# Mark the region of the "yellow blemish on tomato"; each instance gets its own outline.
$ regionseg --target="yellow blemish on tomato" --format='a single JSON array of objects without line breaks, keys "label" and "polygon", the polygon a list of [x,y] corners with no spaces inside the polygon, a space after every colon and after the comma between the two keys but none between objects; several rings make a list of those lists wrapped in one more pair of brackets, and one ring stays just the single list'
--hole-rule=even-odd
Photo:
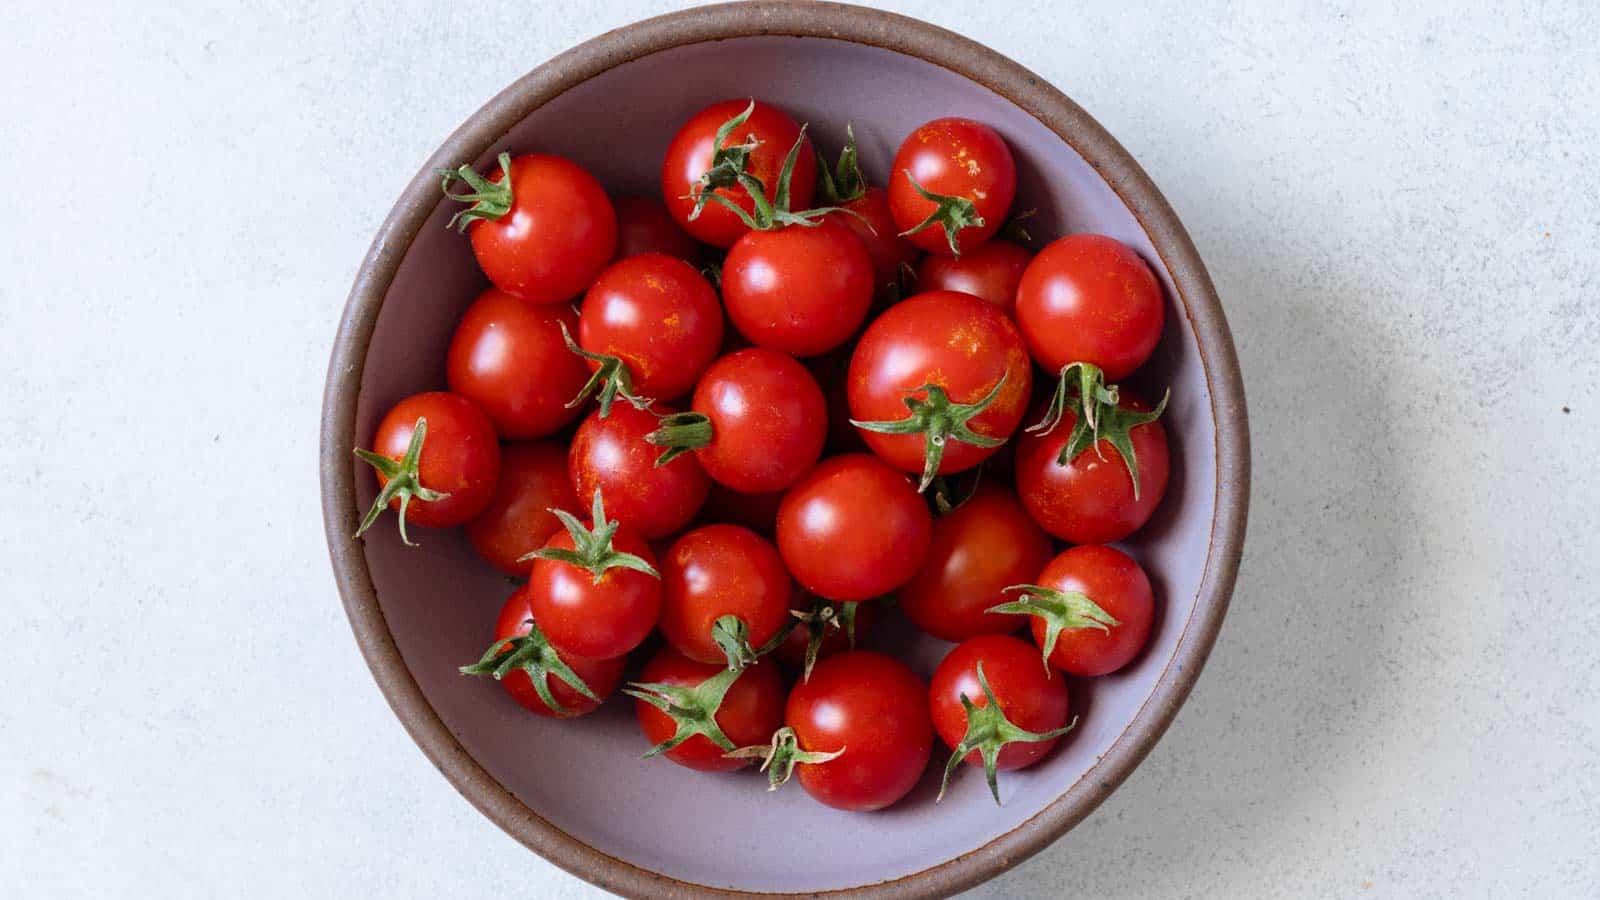
[{"label": "yellow blemish on tomato", "polygon": [[983,350],[983,341],[986,331],[980,322],[973,320],[967,320],[952,330],[947,340],[947,346],[952,349],[963,353],[969,358],[976,358]]},{"label": "yellow blemish on tomato", "polygon": [[661,323],[664,330],[669,334],[679,334],[682,330],[682,318],[680,312],[674,311],[663,319]]}]

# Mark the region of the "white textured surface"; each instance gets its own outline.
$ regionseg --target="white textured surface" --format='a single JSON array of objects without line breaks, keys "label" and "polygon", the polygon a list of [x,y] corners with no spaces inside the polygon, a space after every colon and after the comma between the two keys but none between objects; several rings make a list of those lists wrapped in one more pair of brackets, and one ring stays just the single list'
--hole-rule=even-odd
[{"label": "white textured surface", "polygon": [[[1144,164],[1186,221],[1226,301],[1250,392],[1256,471],[1251,537],[1232,611],[1205,675],[1168,735],[1119,793],[1063,841],[972,896],[1594,896],[1600,893],[1600,547],[1594,455],[1600,447],[1600,15],[1581,4],[1528,4],[1513,14],[1435,2],[1407,14],[1304,1],[1268,14],[1184,3],[954,4],[889,4],[973,36],[1042,73],[1095,114]],[[0,810],[0,880],[9,896],[485,896],[590,897],[601,893],[530,855],[472,810],[407,740],[356,654],[325,560],[314,466],[323,366],[346,289],[370,236],[421,159],[483,100],[542,59],[598,32],[677,5],[650,2],[284,3],[276,14],[196,3],[82,5],[22,1],[0,37],[0,261],[0,462],[10,511],[0,519]]]}]

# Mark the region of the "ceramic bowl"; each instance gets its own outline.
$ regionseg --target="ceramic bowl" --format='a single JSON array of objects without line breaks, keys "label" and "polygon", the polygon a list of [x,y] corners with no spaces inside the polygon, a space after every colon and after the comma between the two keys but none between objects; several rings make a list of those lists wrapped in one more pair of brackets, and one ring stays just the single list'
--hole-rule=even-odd
[{"label": "ceramic bowl", "polygon": [[[1171,209],[1129,153],[1066,96],[1014,62],[951,32],[885,12],[813,2],[755,2],[693,9],[610,32],[546,62],[494,98],[447,139],[405,190],[374,240],[348,301],[332,356],[325,399],[321,468],[325,520],[335,573],[357,640],[383,692],[419,746],[466,798],[512,836],[568,871],[620,894],[643,896],[856,893],[876,897],[942,896],[986,879],[1060,837],[1116,788],[1156,742],[1189,692],[1221,625],[1240,555],[1248,495],[1248,442],[1242,386],[1223,313],[1200,258]],[[1080,231],[1107,233],[1137,248],[1159,276],[1170,304],[1163,343],[1134,382],[1151,396],[1170,385],[1173,397],[1165,418],[1175,455],[1171,488],[1155,520],[1128,544],[1158,585],[1160,611],[1149,648],[1132,666],[1112,676],[1071,685],[1079,727],[1043,764],[1002,777],[1004,805],[997,808],[976,771],[962,771],[942,804],[934,804],[941,753],[914,794],[886,812],[853,815],[820,806],[796,784],[769,795],[757,774],[707,775],[639,756],[646,748],[629,702],[615,700],[584,721],[556,722],[525,714],[491,681],[460,676],[456,667],[479,657],[509,587],[456,533],[419,530],[421,548],[404,548],[391,527],[376,527],[363,542],[350,538],[376,486],[351,455],[391,404],[411,393],[442,387],[444,351],[455,320],[484,284],[465,240],[445,227],[454,204],[442,203],[435,169],[470,162],[486,168],[501,149],[558,153],[584,164],[616,193],[655,193],[662,150],[678,124],[710,101],[754,95],[790,111],[831,154],[852,122],[868,175],[881,185],[897,142],[918,123],[941,116],[971,116],[1001,131],[1021,171],[1017,209],[1037,209],[1030,230],[1045,237]],[[926,674],[950,645],[913,636],[903,646]]]}]

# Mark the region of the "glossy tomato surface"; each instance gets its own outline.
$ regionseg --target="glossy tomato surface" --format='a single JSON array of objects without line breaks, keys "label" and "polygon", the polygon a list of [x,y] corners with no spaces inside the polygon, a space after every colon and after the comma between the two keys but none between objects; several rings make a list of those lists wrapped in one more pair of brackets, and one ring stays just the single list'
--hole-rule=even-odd
[{"label": "glossy tomato surface", "polygon": [[[656,415],[619,401],[605,418],[594,412],[580,425],[572,441],[569,456],[569,472],[575,492],[582,501],[592,497],[596,489],[602,492],[607,514],[650,540],[676,533],[694,519],[706,498],[710,483],[693,454],[685,454],[660,467],[655,464],[662,450],[644,439],[660,425]],[[656,411],[667,414],[671,409],[657,404]]]},{"label": "glossy tomato surface", "polygon": [[[580,315],[578,342],[586,351],[620,358],[628,367],[636,396],[668,401],[687,393],[717,354],[722,343],[723,317],[715,289],[697,269],[680,259],[658,253],[623,258],[605,269],[585,294]],[[590,360],[588,366],[597,369],[600,363]]]},{"label": "glossy tomato surface", "polygon": [[844,750],[840,756],[826,763],[797,765],[796,776],[809,794],[826,805],[844,810],[867,811],[885,808],[902,798],[917,784],[930,758],[933,736],[925,683],[899,660],[871,651],[849,651],[818,661],[809,680],[797,684],[790,693],[784,715],[785,724],[794,729],[801,750],[826,753]]},{"label": "glossy tomato surface", "polygon": [[726,654],[713,639],[713,627],[720,617],[733,616],[744,622],[750,647],[758,650],[774,638],[790,623],[789,605],[794,586],[775,547],[755,532],[737,525],[715,524],[694,529],[679,537],[661,558],[663,598],[659,627],[667,642],[690,659],[706,663],[724,663]]},{"label": "glossy tomato surface", "polygon": [[783,559],[795,579],[809,591],[833,600],[867,600],[889,592],[909,580],[927,559],[932,529],[931,513],[907,477],[869,454],[848,454],[824,460],[786,494],[779,509],[776,540]]},{"label": "glossy tomato surface", "polygon": [[1072,362],[1088,362],[1102,369],[1109,383],[1127,377],[1148,359],[1159,341],[1165,318],[1165,304],[1160,286],[1150,268],[1131,248],[1112,238],[1091,234],[1065,236],[1045,247],[1027,267],[1017,291],[1016,319],[1032,354],[1047,371],[1057,372]]},{"label": "glossy tomato surface", "polygon": [[750,231],[732,247],[723,265],[722,294],[730,321],[750,343],[799,357],[815,356],[840,345],[858,330],[872,304],[875,280],[872,262],[864,246],[849,229],[826,220],[815,226],[790,225],[773,231]]},{"label": "glossy tomato surface", "polygon": [[[598,181],[582,167],[557,155],[531,154],[511,158],[512,203],[509,212],[496,220],[482,219],[471,222],[466,229],[481,269],[497,287],[538,305],[565,302],[579,295],[613,256],[617,237],[617,220],[611,202]],[[488,178],[498,184],[505,178],[498,167]]]},{"label": "glossy tomato surface", "polygon": [[[1073,675],[1098,676],[1117,671],[1137,657],[1147,643],[1154,617],[1154,594],[1146,573],[1131,557],[1113,547],[1087,545],[1070,548],[1050,562],[1035,583],[1058,591],[1082,593],[1119,623],[1108,628],[1071,628],[1061,631],[1049,660],[1052,666]],[[1034,615],[1030,623],[1035,640],[1042,648],[1046,642],[1046,622]]]},{"label": "glossy tomato surface", "polygon": [[542,547],[562,525],[549,509],[562,509],[582,517],[587,506],[580,503],[572,488],[568,472],[566,447],[554,441],[502,445],[500,473],[494,496],[488,507],[466,525],[466,533],[474,548],[484,560],[508,575],[526,576],[532,567],[532,560],[521,561],[522,557]]},{"label": "glossy tomato surface", "polygon": [[[413,437],[417,420],[425,417],[428,427],[418,463],[418,479],[422,487],[448,495],[436,501],[411,500],[405,511],[408,524],[440,528],[460,525],[478,515],[493,499],[500,466],[500,449],[491,420],[475,403],[459,395],[446,392],[430,392],[411,396],[397,403],[379,422],[371,451],[394,460],[403,460]],[[389,504],[397,512],[401,506],[398,497]],[[380,487],[388,482],[381,472],[377,474]]]},{"label": "glossy tomato surface", "polygon": [[[681,127],[668,146],[663,163],[661,179],[664,202],[677,223],[696,239],[715,247],[728,248],[749,230],[736,214],[716,201],[707,201],[697,217],[690,219],[700,190],[699,179],[712,165],[718,129],[729,119],[742,113],[751,103],[745,98],[714,103],[694,115]],[[724,147],[742,144],[753,138],[758,144],[749,155],[745,170],[761,182],[769,201],[774,197],[783,160],[802,133],[798,123],[778,108],[757,101],[747,121],[723,142]],[[808,137],[803,142],[791,180],[791,209],[802,210],[810,206],[816,186],[816,154]],[[748,213],[754,208],[750,196],[741,186],[718,189]]]},{"label": "glossy tomato surface", "polygon": [[[591,712],[616,690],[622,679],[627,661],[625,656],[599,660],[561,654],[562,660],[599,700],[591,700],[556,676],[547,676],[546,681],[551,694],[564,712],[554,711],[540,698],[529,673],[521,669],[513,669],[500,682],[506,691],[519,705],[541,716],[557,718],[573,718]],[[525,586],[514,592],[502,608],[496,623],[494,639],[499,641],[528,634],[534,621],[529,600],[529,589]]]},{"label": "glossy tomato surface", "polygon": [[[725,694],[714,718],[717,724],[736,748],[768,744],[774,731],[781,726],[785,699],[783,683],[775,665],[759,662],[745,668]],[[646,665],[639,677],[639,682],[695,687],[726,670],[724,664],[695,662],[670,647],[663,647]],[[725,750],[703,735],[697,734],[662,755],[690,769],[711,772],[732,771],[752,764],[751,758],[727,758]],[[636,713],[642,733],[653,746],[674,736],[678,727],[670,716],[646,701],[637,700]]]},{"label": "glossy tomato surface", "polygon": [[473,400],[491,418],[498,433],[507,440],[526,440],[551,434],[575,419],[580,410],[565,405],[581,390],[590,373],[583,360],[567,350],[561,326],[576,334],[578,316],[566,305],[535,305],[493,287],[482,294],[465,312],[452,338],[447,357],[447,377],[451,391]]},{"label": "glossy tomato surface", "polygon": [[[565,561],[540,558],[534,561],[527,585],[531,610],[550,644],[562,654],[604,660],[623,655],[641,644],[657,624],[661,601],[661,581],[651,574],[620,566],[609,567],[599,574]],[[648,543],[625,525],[615,535],[613,545],[617,551],[632,554],[655,566],[656,559]],[[570,551],[576,549],[571,535],[563,529],[552,536],[545,546]]]},{"label": "glossy tomato surface", "polygon": [[[962,252],[978,249],[1003,226],[1010,209],[1016,190],[1016,168],[1011,152],[1002,138],[991,127],[969,119],[947,118],[930,121],[914,130],[901,144],[894,159],[888,189],[892,215],[902,232],[915,228],[937,209],[938,203],[923,197],[912,183],[912,179],[930,193],[965,198],[972,203],[982,224],[972,224],[958,231],[957,243]],[[937,224],[907,236],[921,250],[938,255],[954,255],[944,230]]]},{"label": "glossy tomato surface", "polygon": [[1006,240],[992,240],[975,249],[964,253],[959,257],[932,255],[924,257],[918,268],[916,284],[918,291],[952,290],[970,294],[995,305],[1009,316],[1015,315],[1017,293],[1023,274],[1033,257],[1032,251]]},{"label": "glossy tomato surface", "polygon": [[[978,677],[979,665],[1007,720],[1021,729],[1040,735],[1068,724],[1069,696],[1064,680],[1041,666],[1037,647],[1028,642],[1008,635],[987,635],[966,640],[948,653],[930,680],[930,709],[934,726],[944,744],[955,750],[968,732],[968,717],[961,699],[963,695],[978,708],[990,705]],[[997,770],[1017,770],[1040,761],[1062,738],[1056,737],[1041,741],[1013,741],[999,748]],[[977,750],[967,753],[964,762],[981,768],[983,763]]]},{"label": "glossy tomato surface", "polygon": [[746,348],[722,357],[708,368],[696,386],[691,409],[708,417],[712,431],[710,443],[695,453],[709,477],[741,493],[770,493],[786,489],[812,468],[820,457],[827,434],[827,409],[822,391],[807,368],[785,354],[760,348]]}]

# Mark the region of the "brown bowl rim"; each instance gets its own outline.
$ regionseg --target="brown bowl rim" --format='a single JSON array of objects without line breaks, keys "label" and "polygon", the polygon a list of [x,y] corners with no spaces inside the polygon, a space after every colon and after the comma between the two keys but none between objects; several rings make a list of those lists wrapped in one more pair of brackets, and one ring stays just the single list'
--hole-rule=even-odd
[{"label": "brown bowl rim", "polygon": [[704,6],[652,18],[605,33],[547,61],[499,93],[454,132],[418,172],[382,224],[354,281],[333,347],[325,390],[320,455],[324,521],[335,577],[358,644],[385,698],[425,755],[475,807],[514,838],[568,872],[610,891],[629,896],[775,897],[796,895],[734,891],[685,882],[619,860],[567,834],[535,813],[481,767],[457,741],[411,676],[383,616],[360,543],[351,537],[359,518],[354,467],[349,456],[366,353],[385,295],[410,244],[439,201],[435,169],[478,158],[535,108],[590,77],[634,59],[677,46],[754,35],[819,37],[865,44],[917,57],[969,78],[1011,101],[1074,147],[1110,185],[1146,230],[1166,267],[1197,340],[1215,421],[1216,499],[1210,546],[1194,610],[1152,694],[1104,756],[1068,790],[1029,820],[973,851],[898,879],[819,895],[894,898],[945,896],[970,887],[1019,863],[1060,837],[1098,806],[1137,766],[1168,727],[1200,673],[1224,618],[1241,556],[1249,496],[1248,430],[1243,385],[1228,325],[1207,271],[1174,211],[1131,155],[1087,113],[1045,80],[993,50],[930,23],[879,10],[810,0],[757,0]]}]

